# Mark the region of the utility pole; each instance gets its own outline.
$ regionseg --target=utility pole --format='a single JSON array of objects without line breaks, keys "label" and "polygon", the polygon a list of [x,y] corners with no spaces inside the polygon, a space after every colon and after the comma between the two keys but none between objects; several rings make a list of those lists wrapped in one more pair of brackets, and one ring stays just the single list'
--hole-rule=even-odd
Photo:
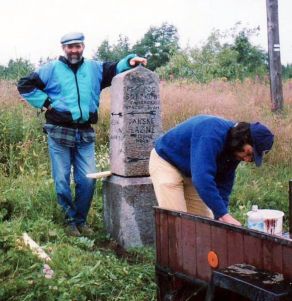
[{"label": "utility pole", "polygon": [[271,95],[272,107],[272,111],[283,111],[283,103],[282,80],[282,70],[280,52],[279,28],[278,17],[278,0],[266,0],[267,16],[268,45],[269,62],[270,84]]}]

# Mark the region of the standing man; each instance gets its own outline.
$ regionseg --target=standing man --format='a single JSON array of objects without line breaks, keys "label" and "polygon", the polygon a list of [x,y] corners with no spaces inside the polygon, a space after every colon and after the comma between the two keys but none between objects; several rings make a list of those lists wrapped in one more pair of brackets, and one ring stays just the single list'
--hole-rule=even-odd
[{"label": "standing man", "polygon": [[159,206],[164,208],[187,212],[218,219],[224,222],[239,225],[241,224],[228,213],[229,198],[234,182],[236,168],[241,161],[250,162],[255,162],[256,166],[260,166],[265,153],[271,150],[273,144],[274,136],[268,128],[260,123],[235,122],[214,116],[204,115],[198,115],[176,126],[157,140],[155,147],[151,152],[149,169]]},{"label": "standing man", "polygon": [[[28,76],[20,79],[18,89],[22,97],[28,101],[33,107],[42,109],[46,107],[44,131],[48,134],[48,145],[54,182],[58,201],[65,213],[67,224],[67,233],[72,236],[89,235],[93,233],[86,223],[86,219],[90,208],[95,186],[95,180],[87,178],[86,174],[96,172],[95,153],[95,133],[91,125],[97,123],[100,92],[104,88],[110,86],[112,79],[115,75],[131,68],[140,63],[147,65],[147,60],[131,54],[118,62],[100,62],[83,58],[84,44],[84,35],[80,33],[67,33],[61,39],[61,44],[65,55],[42,66]],[[70,179],[71,167],[72,165],[75,185],[75,199],[73,202],[70,186]]]}]

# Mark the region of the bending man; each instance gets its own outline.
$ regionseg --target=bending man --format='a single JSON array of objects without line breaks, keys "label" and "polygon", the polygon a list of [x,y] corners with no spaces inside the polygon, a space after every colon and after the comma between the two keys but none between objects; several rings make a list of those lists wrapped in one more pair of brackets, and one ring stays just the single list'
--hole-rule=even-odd
[{"label": "bending man", "polygon": [[255,162],[256,166],[261,166],[264,153],[271,151],[274,136],[268,128],[260,123],[235,122],[214,116],[200,115],[189,119],[170,130],[156,141],[155,149],[151,152],[149,169],[159,206],[164,208],[188,212],[220,220],[231,224],[240,225],[240,223],[228,213],[229,198],[234,182],[236,168],[241,161],[250,162]]}]

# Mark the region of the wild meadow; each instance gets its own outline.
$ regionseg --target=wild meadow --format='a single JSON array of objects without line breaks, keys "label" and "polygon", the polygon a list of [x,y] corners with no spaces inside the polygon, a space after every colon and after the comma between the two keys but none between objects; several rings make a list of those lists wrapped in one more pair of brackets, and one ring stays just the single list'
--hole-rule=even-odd
[{"label": "wild meadow", "polygon": [[[152,247],[124,251],[104,232],[102,213],[101,182],[97,182],[97,187],[89,217],[89,224],[96,230],[93,238],[69,238],[64,233],[62,214],[56,203],[53,184],[50,174],[50,165],[47,151],[46,136],[42,133],[43,113],[34,110],[21,100],[12,82],[0,81],[0,300],[11,301],[60,300],[65,301],[108,300],[147,301],[156,300],[156,289],[154,269],[155,251]],[[198,114],[213,114],[240,121],[260,121],[270,127],[275,134],[274,150],[266,156],[264,164],[260,169],[250,164],[242,164],[238,169],[236,183],[231,199],[230,211],[244,223],[252,204],[257,204],[261,208],[271,208],[283,210],[287,218],[288,209],[288,182],[292,175],[292,81],[283,82],[284,100],[284,112],[272,114],[268,81],[248,80],[230,82],[223,80],[213,81],[207,84],[200,84],[185,82],[161,82],[160,93],[164,131],[191,116]],[[105,90],[102,95],[99,122],[96,129],[98,143],[96,150],[97,165],[100,170],[109,170],[108,149],[110,90]],[[45,277],[43,270],[43,263],[23,244],[22,235],[26,231],[47,253],[52,259],[49,265],[54,272],[53,277]]]}]

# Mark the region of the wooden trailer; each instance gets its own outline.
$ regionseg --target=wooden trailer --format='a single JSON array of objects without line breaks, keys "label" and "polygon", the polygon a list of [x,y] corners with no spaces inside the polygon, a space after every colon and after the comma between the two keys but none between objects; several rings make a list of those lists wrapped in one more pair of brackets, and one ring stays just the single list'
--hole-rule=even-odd
[{"label": "wooden trailer", "polygon": [[155,207],[156,243],[157,258],[156,263],[156,276],[158,287],[158,301],[217,300],[221,301],[236,300],[255,300],[259,301],[280,300],[292,300],[291,290],[292,274],[292,240],[281,236],[271,235],[261,232],[231,225],[206,218],[185,213]]}]

